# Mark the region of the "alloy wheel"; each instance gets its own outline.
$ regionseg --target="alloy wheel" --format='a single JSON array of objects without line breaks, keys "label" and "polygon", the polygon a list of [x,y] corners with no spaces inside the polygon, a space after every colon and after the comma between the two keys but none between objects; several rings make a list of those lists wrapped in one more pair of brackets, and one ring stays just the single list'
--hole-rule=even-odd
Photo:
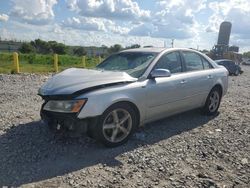
[{"label": "alloy wheel", "polygon": [[123,109],[115,109],[108,114],[103,122],[103,126],[102,128],[104,137],[110,142],[115,143],[123,141],[130,133],[132,129],[132,118],[130,114],[127,110]]},{"label": "alloy wheel", "polygon": [[239,75],[239,70],[237,69],[235,73],[236,76]]},{"label": "alloy wheel", "polygon": [[220,100],[220,96],[218,92],[218,90],[217,92],[216,90],[212,92],[209,99],[210,100],[209,107],[209,111],[211,112],[215,112],[219,105]]}]

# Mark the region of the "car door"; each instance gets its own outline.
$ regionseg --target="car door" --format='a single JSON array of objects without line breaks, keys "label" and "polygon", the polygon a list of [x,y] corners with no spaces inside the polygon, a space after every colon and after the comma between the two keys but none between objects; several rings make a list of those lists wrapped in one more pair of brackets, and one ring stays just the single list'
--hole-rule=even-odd
[{"label": "car door", "polygon": [[213,68],[209,62],[203,57],[199,54],[195,52],[191,51],[182,51],[182,55],[184,62],[185,68],[185,72],[186,88],[185,92],[186,101],[189,105],[186,107],[190,109],[200,107],[204,102],[204,98],[205,100],[207,96],[210,91],[214,81],[214,77]]},{"label": "car door", "polygon": [[182,91],[185,86],[185,81],[182,76],[183,71],[183,67],[180,56],[179,52],[171,52],[163,55],[158,61],[152,70],[159,69],[168,69],[171,73],[171,77],[163,77],[148,79],[146,86],[147,98],[147,109],[146,116],[148,120],[158,119],[165,116],[173,114],[180,110],[183,101],[182,100],[186,97]]}]

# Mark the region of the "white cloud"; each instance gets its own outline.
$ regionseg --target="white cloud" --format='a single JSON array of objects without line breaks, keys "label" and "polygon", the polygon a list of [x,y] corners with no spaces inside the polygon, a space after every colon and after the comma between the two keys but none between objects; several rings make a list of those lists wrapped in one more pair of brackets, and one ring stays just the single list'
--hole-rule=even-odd
[{"label": "white cloud", "polygon": [[70,18],[66,19],[68,20],[63,21],[63,26],[70,27],[78,29],[81,29],[91,31],[106,31],[105,22],[110,22],[107,20],[103,21],[105,20],[98,18],[93,18],[77,17],[74,17]]},{"label": "white cloud", "polygon": [[0,14],[0,22],[3,21],[4,22],[8,21],[9,17],[8,15],[4,14]]},{"label": "white cloud", "polygon": [[106,25],[107,30],[115,34],[126,35],[128,34],[131,29],[127,27],[124,27],[119,25],[114,22],[108,22],[110,23]]},{"label": "white cloud", "polygon": [[53,7],[56,3],[57,5],[57,0],[12,0],[12,1],[14,5],[12,9],[11,10],[11,16],[18,20],[23,21],[27,23],[37,25],[41,25],[49,23],[54,17]]},{"label": "white cloud", "polygon": [[[6,39],[14,39],[30,41],[39,38],[47,41],[51,40],[55,40],[69,45],[96,46],[106,45],[109,46],[116,44],[121,44],[124,46],[128,46],[134,44],[139,44],[143,46],[146,45],[163,46],[163,40],[146,37],[123,36],[119,34],[112,34],[99,31],[88,31],[82,32],[82,30],[75,29],[67,27],[63,27],[57,24],[46,25],[42,27],[39,25],[34,25],[19,23],[21,22],[11,21],[12,30],[9,29],[10,25],[6,28],[2,29],[0,27],[0,34],[1,38]],[[14,31],[18,30],[18,32]]]},{"label": "white cloud", "polygon": [[[240,35],[240,38],[245,38],[250,39],[250,9],[247,11],[242,10],[238,8],[232,8],[228,13],[226,19],[232,22],[232,33],[236,35]],[[247,6],[250,6],[250,2],[249,5]]]},{"label": "white cloud", "polygon": [[[106,32],[113,32],[123,34],[129,33],[128,34],[136,36],[149,36],[159,38],[173,38],[182,39],[189,38],[194,36],[193,28],[196,22],[194,16],[194,14],[205,8],[205,0],[190,1],[186,0],[172,0],[167,2],[165,1],[159,1],[156,6],[157,11],[153,14],[148,11],[142,10],[137,3],[130,0],[67,0],[68,6],[70,9],[75,11],[86,18],[84,19],[78,19],[74,21],[71,20],[69,25],[74,28],[90,30],[102,30]],[[110,22],[106,22],[93,20],[93,16],[95,19],[100,18],[111,19]],[[121,23],[126,22],[126,27],[114,23],[113,21]],[[133,24],[133,22],[139,22],[139,24]],[[86,17],[90,17],[87,20]]]},{"label": "white cloud", "polygon": [[230,1],[214,2],[209,3],[209,6],[212,11],[213,9],[213,13],[209,19],[209,24],[206,30],[212,32],[218,32],[220,23],[223,21],[230,21],[232,24],[232,35],[235,35],[235,38],[241,38],[250,39],[250,21],[249,23],[250,15],[250,8],[249,10],[250,5],[250,1],[246,0],[228,0]]},{"label": "white cloud", "polygon": [[188,12],[193,14],[194,13],[198,12],[205,8],[206,8],[206,4],[207,0],[197,0],[193,1],[187,0],[171,0],[165,1],[167,0],[162,0],[158,2],[159,7],[160,6],[162,6],[168,10],[173,10],[173,9],[177,11],[178,12],[180,10],[184,12],[184,13],[188,13]]},{"label": "white cloud", "polygon": [[[7,14],[0,14],[0,21],[9,21],[0,25],[0,35],[3,37],[31,40],[38,38],[45,40],[55,40],[73,45],[112,45],[116,43],[120,43],[124,46],[138,43],[142,45],[146,45],[163,46],[164,39],[169,47],[172,38],[176,39],[175,44],[176,47],[191,47],[196,48],[198,44],[201,50],[205,48],[210,49],[217,40],[218,32],[220,23],[225,20],[232,22],[232,34],[230,40],[231,45],[239,45],[241,49],[249,49],[250,37],[250,1],[248,0],[197,0],[193,1],[189,0],[157,0],[146,2],[146,0],[63,0],[58,4],[59,0],[10,0],[12,1],[10,10],[6,10]],[[146,10],[139,5],[145,1],[146,6],[153,5]],[[65,2],[69,9],[64,10]],[[61,10],[65,11],[62,16]]]},{"label": "white cloud", "polygon": [[240,47],[240,51],[249,51],[250,49],[249,45],[250,43],[250,21],[249,23],[250,15],[250,1],[248,0],[222,0],[224,1],[216,2],[210,2],[208,7],[212,10],[212,14],[209,18],[209,22],[207,28],[206,26],[206,31],[215,34],[215,41],[217,40],[219,29],[221,22],[226,21],[230,21],[232,24],[232,29],[230,38],[229,45],[235,45]]},{"label": "white cloud", "polygon": [[131,30],[129,34],[135,35],[142,36],[146,35],[147,36],[163,38],[168,38],[185,39],[194,37],[198,33],[195,31],[197,23],[195,19],[195,14],[197,13],[206,7],[205,0],[190,1],[186,0],[178,0],[162,1],[157,1],[158,8],[157,6],[158,11],[152,16],[152,20],[150,24],[148,23],[143,23],[138,25]]},{"label": "white cloud", "polygon": [[78,12],[80,15],[90,17],[97,17],[120,20],[119,19],[125,20],[148,19],[150,18],[150,11],[146,10],[142,10],[139,6],[138,3],[131,0],[66,0],[69,8],[74,11]]},{"label": "white cloud", "polygon": [[140,36],[148,36],[158,38],[179,39],[183,39],[190,38],[193,36],[193,33],[191,33],[191,30],[186,30],[186,27],[184,28],[178,26],[177,23],[173,28],[173,26],[170,21],[170,23],[163,24],[159,23],[149,24],[142,24],[131,29],[132,30],[128,33],[131,35]]},{"label": "white cloud", "polygon": [[140,36],[151,36],[155,29],[154,25],[150,23],[144,24],[146,23],[139,23],[141,24],[136,24],[138,25],[134,27],[130,30],[129,34],[131,35]]},{"label": "white cloud", "polygon": [[62,25],[66,27],[69,27],[75,29],[80,29],[86,31],[102,31],[111,33],[122,34],[126,34],[128,33],[130,29],[126,27],[123,27],[110,20],[103,18],[93,18],[85,17],[79,16],[81,17],[75,17],[69,18],[66,20],[62,22]]}]

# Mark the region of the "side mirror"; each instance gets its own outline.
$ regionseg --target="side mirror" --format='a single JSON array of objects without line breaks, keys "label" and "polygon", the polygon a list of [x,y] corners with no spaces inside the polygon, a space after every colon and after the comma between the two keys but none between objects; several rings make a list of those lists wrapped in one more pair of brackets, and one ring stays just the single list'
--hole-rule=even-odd
[{"label": "side mirror", "polygon": [[170,77],[171,76],[171,72],[167,69],[156,69],[152,71],[150,75],[151,75],[151,78],[164,77]]}]

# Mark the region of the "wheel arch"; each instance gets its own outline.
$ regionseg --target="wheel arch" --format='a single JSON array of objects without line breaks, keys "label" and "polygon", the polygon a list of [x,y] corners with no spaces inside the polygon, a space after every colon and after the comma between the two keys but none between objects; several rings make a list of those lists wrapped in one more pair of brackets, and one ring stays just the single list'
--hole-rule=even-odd
[{"label": "wheel arch", "polygon": [[[218,109],[220,105],[220,103],[222,96],[223,92],[223,88],[221,84],[218,83],[214,85],[211,89],[207,97],[203,107],[202,109],[203,113],[205,113],[207,115],[215,115],[213,114],[217,113]],[[213,90],[218,90],[220,95],[220,99],[219,100],[218,105],[214,111],[210,111],[209,102],[210,99],[209,98],[210,95]]]},{"label": "wheel arch", "polygon": [[228,74],[227,74],[222,77],[217,77],[214,82],[213,86],[210,91],[214,88],[216,87],[219,88],[221,96],[224,96],[226,94],[228,87]]},{"label": "wheel arch", "polygon": [[106,108],[107,109],[116,104],[127,104],[131,107],[132,107],[136,114],[137,118],[137,126],[141,125],[140,124],[141,116],[139,109],[135,103],[129,100],[123,99],[116,101],[111,104],[111,105]]},{"label": "wheel arch", "polygon": [[213,86],[209,91],[206,97],[206,99],[205,97],[202,103],[202,106],[204,106],[210,93],[214,88],[218,88],[220,92],[222,98],[223,93],[223,89],[222,84],[218,83],[217,83],[214,85]]},{"label": "wheel arch", "polygon": [[223,88],[221,84],[218,83],[214,85],[214,86],[211,90],[215,89],[214,88],[218,88],[220,92],[221,97],[223,93]]}]

